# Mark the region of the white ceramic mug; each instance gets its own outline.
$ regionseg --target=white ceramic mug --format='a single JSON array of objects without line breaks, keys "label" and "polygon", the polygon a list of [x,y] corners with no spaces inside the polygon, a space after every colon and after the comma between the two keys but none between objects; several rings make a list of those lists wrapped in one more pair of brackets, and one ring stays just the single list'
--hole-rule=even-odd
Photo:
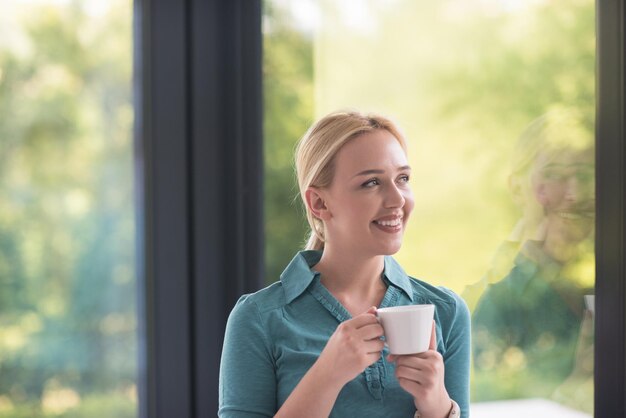
[{"label": "white ceramic mug", "polygon": [[411,305],[382,308],[377,310],[377,315],[384,330],[385,339],[391,354],[395,354],[399,355],[420,353],[428,350],[431,337],[434,314],[434,305],[430,304],[423,305]]},{"label": "white ceramic mug", "polygon": [[585,304],[587,309],[587,310],[591,311],[592,314],[595,314],[595,295],[584,295]]}]

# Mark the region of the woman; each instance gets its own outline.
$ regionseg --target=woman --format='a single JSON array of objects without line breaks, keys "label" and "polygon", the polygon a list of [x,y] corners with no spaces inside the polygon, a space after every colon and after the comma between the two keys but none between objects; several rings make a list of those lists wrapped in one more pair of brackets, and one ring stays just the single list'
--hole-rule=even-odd
[{"label": "woman", "polygon": [[[536,397],[551,398],[563,404],[592,412],[593,400],[593,360],[592,315],[585,309],[583,296],[593,294],[593,247],[595,212],[593,125],[583,114],[572,109],[556,109],[534,120],[524,131],[515,146],[509,183],[511,193],[521,215],[508,239],[499,246],[490,269],[482,280],[468,287],[464,295],[472,308],[474,371],[476,387],[494,397],[505,395],[514,398]],[[489,383],[494,375],[512,375],[517,383],[506,388],[506,393],[496,393]],[[506,360],[513,351],[525,366]],[[523,383],[541,381],[541,386]]]},{"label": "woman", "polygon": [[[220,417],[420,417],[425,418],[468,417],[470,338],[469,312],[463,301],[452,292],[409,277],[390,256],[398,251],[414,202],[409,184],[410,170],[407,160],[405,140],[393,123],[384,117],[353,112],[338,112],[326,116],[313,125],[299,143],[296,153],[296,167],[300,190],[312,232],[305,251],[298,253],[282,274],[280,281],[254,294],[242,296],[232,311],[227,325],[220,374]],[[383,330],[376,318],[376,307],[381,307],[431,303],[436,307],[430,350],[414,355],[391,356],[381,339]]]}]

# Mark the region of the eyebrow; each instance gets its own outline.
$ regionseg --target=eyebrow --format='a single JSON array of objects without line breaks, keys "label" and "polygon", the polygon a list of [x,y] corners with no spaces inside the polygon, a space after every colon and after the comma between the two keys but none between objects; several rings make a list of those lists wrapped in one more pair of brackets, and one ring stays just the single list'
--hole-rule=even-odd
[{"label": "eyebrow", "polygon": [[[375,174],[384,174],[385,172],[384,170],[380,169],[369,169],[358,173],[352,177],[354,177],[365,176]],[[398,166],[398,171],[412,170],[411,169],[411,167],[407,165],[399,167]]]},{"label": "eyebrow", "polygon": [[543,167],[543,169],[560,168],[575,168],[592,169],[594,168],[594,164],[582,163],[574,163],[570,164],[558,163],[550,163]]}]

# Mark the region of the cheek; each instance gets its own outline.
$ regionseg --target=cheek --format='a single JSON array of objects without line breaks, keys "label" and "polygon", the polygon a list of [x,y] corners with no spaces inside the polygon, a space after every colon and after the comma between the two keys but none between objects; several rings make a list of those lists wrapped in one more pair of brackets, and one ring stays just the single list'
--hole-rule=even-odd
[{"label": "cheek", "polygon": [[545,207],[550,207],[560,202],[563,196],[564,192],[564,188],[560,183],[552,181],[544,180],[539,180],[533,183],[533,193],[538,203]]},{"label": "cheek", "polygon": [[405,201],[404,208],[405,215],[407,218],[412,211],[414,207],[414,197],[411,191],[410,191],[404,194],[404,196]]}]

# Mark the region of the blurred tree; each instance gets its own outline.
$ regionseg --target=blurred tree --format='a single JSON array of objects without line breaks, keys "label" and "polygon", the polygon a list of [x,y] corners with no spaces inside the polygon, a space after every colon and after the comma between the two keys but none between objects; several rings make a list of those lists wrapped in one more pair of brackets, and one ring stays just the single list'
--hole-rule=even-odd
[{"label": "blurred tree", "polygon": [[270,283],[279,279],[280,274],[298,250],[303,248],[308,228],[298,191],[293,158],[296,143],[312,123],[313,115],[313,44],[311,34],[298,27],[286,9],[275,2],[265,1],[264,6],[264,58],[263,69],[264,91],[264,136],[265,170],[265,195],[264,199],[266,248],[266,282]]},{"label": "blurred tree", "polygon": [[[117,0],[102,8],[93,9],[94,3],[72,2],[54,5],[5,3],[3,13],[9,35],[0,40],[0,416],[60,416],[66,412],[78,417],[136,416],[136,404],[132,390],[136,382],[136,282],[134,278],[135,249],[132,189],[133,168],[132,161],[132,3],[126,0]],[[94,413],[79,412],[86,404]]]},{"label": "blurred tree", "polygon": [[[540,2],[526,8],[522,17],[513,13],[489,14],[462,21],[456,29],[465,35],[457,39],[455,65],[444,65],[433,77],[432,90],[439,92],[435,104],[441,119],[452,125],[456,124],[470,131],[484,133],[483,143],[474,143],[475,153],[493,153],[510,156],[517,135],[521,134],[523,127],[539,116],[558,109],[574,109],[582,114],[586,130],[594,132],[595,100],[595,3],[587,0],[561,0]],[[563,377],[548,368],[532,371],[532,364],[526,364],[528,354],[519,349],[507,351],[506,361],[498,361],[487,356],[482,357],[490,366],[475,371],[472,380],[472,400],[477,401],[501,399],[540,397],[547,398],[554,397],[554,388],[563,382]],[[581,245],[583,255],[566,266],[566,274],[571,286],[578,286],[581,290],[594,284],[593,235]],[[578,386],[575,396],[568,398],[561,396],[556,400],[572,407],[593,413],[593,391],[588,384]],[[554,360],[554,364],[572,360],[571,345],[563,340],[555,340],[553,349],[563,351],[560,358]],[[485,159],[493,167],[486,167],[481,183],[488,184],[502,164],[498,159]],[[472,338],[479,340],[486,337],[479,333]],[[572,333],[578,329],[579,324],[572,327]],[[496,342],[491,340],[487,343],[495,346]],[[521,304],[532,302],[517,300]]]},{"label": "blurred tree", "polygon": [[[303,241],[306,230],[301,210],[291,205],[297,193],[292,168],[293,145],[310,123],[314,93],[308,86],[314,85],[318,100],[314,109],[324,112],[343,106],[384,109],[402,120],[412,141],[411,147],[416,209],[404,243],[398,257],[409,272],[460,291],[487,271],[490,257],[520,217],[507,189],[508,164],[516,139],[528,123],[552,109],[574,108],[583,113],[592,131],[595,108],[595,3],[588,0],[551,0],[527,2],[448,0],[437,2],[416,2],[409,0],[386,2],[374,0],[355,3],[324,1],[313,2],[322,11],[321,28],[313,41],[303,30],[298,30],[288,9],[293,1],[265,1],[265,102],[267,281],[273,282]],[[512,351],[510,358],[513,369],[495,366],[491,373],[473,377],[473,400],[502,399],[523,396],[546,396],[552,386],[524,372],[523,357]],[[589,287],[593,284],[593,244],[591,240],[578,263],[568,269],[568,277]],[[592,406],[592,391],[584,391],[577,403]],[[313,69],[308,67],[315,50]]]},{"label": "blurred tree", "polygon": [[454,50],[454,65],[444,65],[434,73],[432,90],[438,92],[437,107],[442,120],[458,120],[471,121],[467,127],[484,132],[487,125],[504,132],[513,123],[521,127],[555,107],[573,107],[586,114],[591,125],[595,112],[595,3],[587,0],[560,0],[539,2],[529,5],[521,16],[515,13],[486,14],[461,21],[455,31],[464,35],[453,39],[458,46]]}]

